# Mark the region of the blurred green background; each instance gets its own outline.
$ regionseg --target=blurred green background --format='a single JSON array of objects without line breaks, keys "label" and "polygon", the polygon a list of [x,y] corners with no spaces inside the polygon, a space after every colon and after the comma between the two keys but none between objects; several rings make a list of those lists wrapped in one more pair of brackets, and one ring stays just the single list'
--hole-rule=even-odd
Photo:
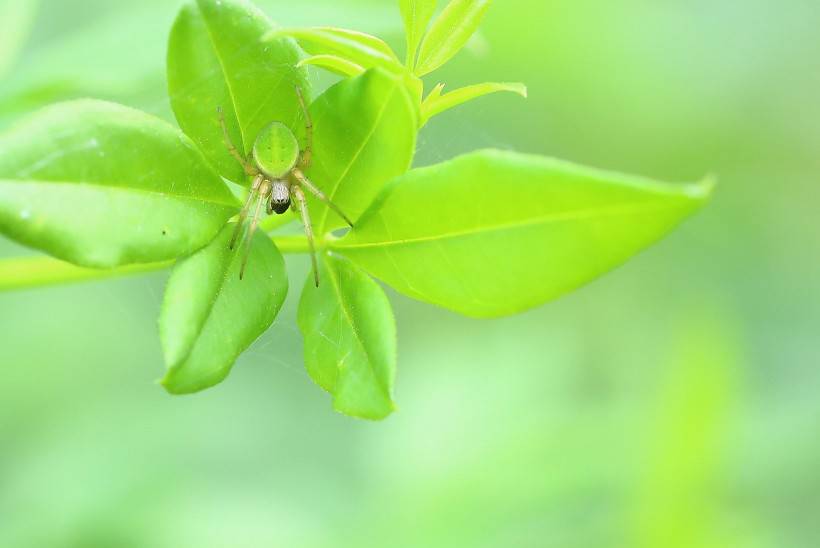
[{"label": "blurred green background", "polygon": [[[155,323],[166,274],[0,295],[0,547],[444,547],[814,547],[820,538],[820,176],[820,12],[816,0],[617,0],[497,0],[470,48],[434,77],[454,87],[485,80],[524,81],[530,86],[530,100],[496,95],[439,117],[422,131],[417,163],[424,166],[479,147],[512,148],[667,180],[694,180],[712,172],[721,180],[713,204],[668,238],[621,269],[568,297],[523,315],[498,321],[474,321],[393,295],[399,325],[398,413],[382,424],[370,424],[336,415],[303,369],[293,293],[273,328],[243,357],[224,385],[196,397],[170,398],[154,383],[164,369]],[[164,81],[165,41],[179,1],[0,0],[0,128],[45,102],[87,95],[119,101],[171,119]],[[258,3],[282,25],[340,25],[380,34],[403,52],[401,20],[394,2],[385,0],[265,0]],[[305,258],[289,260],[293,280],[301,280],[309,268]],[[0,240],[2,257],[31,253]]]}]

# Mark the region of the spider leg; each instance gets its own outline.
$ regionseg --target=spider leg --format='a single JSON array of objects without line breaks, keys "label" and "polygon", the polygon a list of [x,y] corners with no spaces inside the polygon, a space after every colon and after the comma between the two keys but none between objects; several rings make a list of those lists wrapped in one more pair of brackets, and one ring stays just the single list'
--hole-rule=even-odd
[{"label": "spider leg", "polygon": [[301,88],[297,86],[296,89],[297,96],[302,110],[305,124],[305,135],[306,145],[304,150],[302,151],[300,164],[305,169],[309,168],[312,162],[313,146],[313,140],[314,128],[312,118],[310,114]]},{"label": "spider leg", "polygon": [[217,110],[221,127],[223,134],[223,140],[228,151],[237,161],[241,165],[248,176],[255,176],[258,174],[258,170],[247,161],[240,153],[232,141],[229,135],[222,108],[218,106]]},{"label": "spider leg", "polygon": [[291,190],[298,205],[303,222],[307,239],[309,244],[316,288],[319,287],[319,275],[313,230],[307,206],[306,198],[302,188],[298,185],[294,185]]},{"label": "spider leg", "polygon": [[240,280],[243,280],[253,243],[253,238],[258,227],[260,214],[261,214],[263,204],[267,197],[267,192],[263,191],[259,192],[259,196],[254,214],[246,241],[246,246],[242,261],[240,272]]},{"label": "spider leg", "polygon": [[260,174],[254,181],[246,201],[240,213],[230,244],[230,250],[234,249],[244,224],[246,220],[252,203],[258,189],[262,181],[262,177]]},{"label": "spider leg", "polygon": [[352,228],[355,226],[347,215],[335,204],[298,169],[294,169],[292,172],[293,176],[298,180],[299,184],[305,188],[318,199],[327,205],[334,211]]}]

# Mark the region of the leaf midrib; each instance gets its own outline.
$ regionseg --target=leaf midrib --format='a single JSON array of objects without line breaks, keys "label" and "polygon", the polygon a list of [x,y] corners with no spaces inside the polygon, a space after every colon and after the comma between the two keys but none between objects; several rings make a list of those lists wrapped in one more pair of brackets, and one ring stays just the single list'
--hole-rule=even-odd
[{"label": "leaf midrib", "polygon": [[[443,56],[442,51],[454,49],[450,47],[460,39],[460,34],[464,32],[465,22],[470,19],[465,15],[459,23],[457,27],[448,32],[441,30],[446,19],[448,5],[442,13],[439,20],[435,21],[425,40],[421,45],[420,60],[417,66],[417,72],[430,72],[435,69],[429,67],[443,64],[440,60]],[[443,36],[441,41],[434,50],[431,45],[429,51],[425,52],[425,48],[428,44],[427,40],[439,31]],[[469,6],[466,10],[468,14],[473,13]],[[481,4],[478,9],[485,9]]]},{"label": "leaf midrib", "polygon": [[377,247],[386,247],[429,242],[473,236],[482,233],[520,229],[540,225],[576,221],[597,216],[616,216],[642,212],[676,209],[682,206],[668,204],[660,205],[656,202],[646,202],[656,204],[656,207],[636,207],[640,204],[627,204],[623,207],[598,209],[576,210],[559,215],[552,214],[523,221],[490,225],[435,235],[386,241],[347,244],[342,240],[330,247],[338,249],[359,249]]},{"label": "leaf midrib", "polygon": [[[379,112],[372,126],[369,130],[367,136],[363,139],[354,155],[352,156],[350,161],[334,184],[332,192],[329,193],[329,199],[333,201],[342,183],[349,174],[375,133],[377,128],[379,127],[387,109],[393,98],[398,88],[398,84],[393,81],[393,86],[389,95],[383,103]],[[325,206],[319,226],[319,233],[324,235],[328,216],[331,209]]]},{"label": "leaf midrib", "polygon": [[[222,257],[227,260],[221,260],[221,276],[213,298],[209,301],[207,309],[204,312],[202,321],[198,323],[197,333],[193,341],[184,356],[171,370],[176,370],[180,369],[187,363],[193,352],[203,335],[205,328],[211,319],[215,308],[218,302],[223,298],[228,278],[231,273],[231,268],[238,255],[229,251],[223,251]],[[222,370],[221,366],[207,372],[207,375],[218,375]]]},{"label": "leaf midrib", "polygon": [[0,183],[19,184],[50,185],[69,185],[93,187],[109,190],[154,195],[166,198],[174,198],[180,200],[203,202],[226,207],[234,208],[238,207],[238,204],[225,202],[214,200],[199,196],[181,194],[171,192],[154,190],[129,186],[122,186],[86,181],[67,181],[51,180],[29,179],[24,180],[4,179],[0,179]]},{"label": "leaf midrib", "polygon": [[376,370],[373,359],[368,348],[364,343],[359,333],[356,325],[348,309],[346,301],[342,294],[340,284],[333,265],[328,264],[328,270],[334,291],[336,294],[342,311],[353,333],[355,338],[365,355],[368,366],[376,381],[387,400],[391,400],[389,388],[383,382]]},{"label": "leaf midrib", "polygon": [[246,144],[245,131],[239,118],[237,102],[235,94],[220,50],[215,40],[210,21],[204,10],[201,9],[197,2],[197,7],[204,21],[209,40],[222,73],[223,78],[232,104],[231,105],[234,116],[239,126],[241,142],[240,144],[243,154],[247,152]]}]

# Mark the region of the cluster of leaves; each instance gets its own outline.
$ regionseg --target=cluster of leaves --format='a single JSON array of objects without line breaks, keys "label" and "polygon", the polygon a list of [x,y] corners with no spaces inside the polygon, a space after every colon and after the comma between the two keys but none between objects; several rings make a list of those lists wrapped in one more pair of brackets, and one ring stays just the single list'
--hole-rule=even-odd
[{"label": "cluster of leaves", "polygon": [[216,109],[223,108],[231,140],[247,155],[259,131],[271,121],[283,121],[299,134],[303,127],[295,86],[309,93],[308,67],[320,67],[343,77],[309,105],[315,125],[314,162],[307,175],[355,221],[356,228],[338,237],[343,221],[316,199],[310,202],[320,253],[321,287],[305,282],[297,319],[305,341],[305,364],[312,378],[332,395],[338,412],[376,420],[392,413],[396,355],[396,328],[390,304],[375,276],[402,294],[474,317],[490,318],[517,313],[562,295],[608,271],[658,239],[703,204],[709,193],[709,184],[671,185],[579,167],[547,158],[490,150],[476,152],[435,166],[411,170],[418,131],[435,116],[466,101],[502,90],[527,95],[523,84],[485,83],[445,93],[440,83],[425,96],[422,78],[451,60],[475,33],[491,1],[452,0],[435,19],[436,0],[400,0],[408,40],[404,64],[387,44],[374,36],[337,28],[281,29],[243,0],[196,0],[183,7],[172,29],[167,59],[171,103],[181,131],[147,114],[107,102],[86,100],[57,104],[32,115],[0,137],[0,233],[76,265],[102,269],[175,260],[158,323],[168,370],[162,384],[172,393],[193,393],[223,381],[237,359],[272,323],[289,291],[282,251],[307,251],[306,241],[290,238],[288,246],[266,233],[255,236],[245,281],[238,280],[239,254],[228,249],[232,223],[249,180],[225,148]]}]

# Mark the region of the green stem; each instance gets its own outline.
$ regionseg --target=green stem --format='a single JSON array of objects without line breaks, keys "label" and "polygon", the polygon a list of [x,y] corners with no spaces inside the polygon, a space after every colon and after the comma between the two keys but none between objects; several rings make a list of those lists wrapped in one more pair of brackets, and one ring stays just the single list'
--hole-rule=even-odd
[{"label": "green stem", "polygon": [[307,239],[303,236],[283,236],[273,236],[272,239],[282,254],[302,254],[311,252]]},{"label": "green stem", "polygon": [[[173,266],[174,261],[136,265],[106,270],[84,268],[49,257],[36,256],[0,260],[0,292],[98,280],[102,280],[164,270]],[[279,236],[271,238],[283,254],[308,253],[309,247],[306,238],[299,236]]]}]

